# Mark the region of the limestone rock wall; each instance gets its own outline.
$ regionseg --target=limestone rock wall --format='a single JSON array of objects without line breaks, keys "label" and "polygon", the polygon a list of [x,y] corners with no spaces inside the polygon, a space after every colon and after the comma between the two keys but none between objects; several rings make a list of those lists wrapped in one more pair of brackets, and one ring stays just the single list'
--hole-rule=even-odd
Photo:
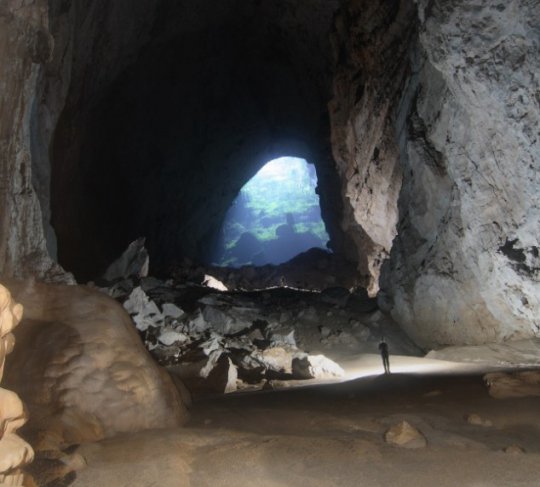
[{"label": "limestone rock wall", "polygon": [[44,215],[34,183],[32,152],[33,148],[32,125],[33,111],[39,102],[37,88],[43,72],[43,65],[51,58],[52,40],[48,32],[47,2],[38,0],[27,2],[16,0],[7,0],[0,3],[0,90],[2,97],[0,106],[0,273],[7,275],[23,275],[31,272],[36,275],[53,279],[63,277],[64,273],[50,258],[47,249],[44,227]]},{"label": "limestone rock wall", "polygon": [[[25,480],[25,476],[20,468],[32,461],[34,454],[32,448],[15,433],[27,420],[27,415],[22,403],[16,393],[0,387],[0,484],[7,486],[21,486]],[[13,350],[15,340],[12,331],[21,321],[23,310],[22,306],[13,301],[9,292],[4,286],[0,285],[0,382],[3,375],[6,356]]]},{"label": "limestone rock wall", "polygon": [[[392,127],[371,129],[378,119],[376,109],[361,110],[362,105],[375,106],[394,71],[384,56],[378,55],[382,68],[360,70],[356,81],[352,74],[349,96],[357,90],[361,95],[357,103],[333,120],[333,132],[345,168],[342,173],[350,207],[345,226],[360,226],[365,233],[374,234],[363,215],[383,197],[388,204],[387,217],[391,223],[397,220],[397,233],[381,275],[380,303],[419,344],[432,347],[447,344],[473,344],[538,336],[540,324],[539,242],[540,164],[540,76],[540,11],[537,1],[521,0],[497,3],[484,0],[465,2],[455,0],[443,2],[418,1],[415,5],[416,28],[406,45],[394,45],[389,53],[405,52],[408,70],[385,120]],[[364,139],[379,141],[387,133],[394,151],[379,152],[380,165],[389,169],[399,165],[402,179],[398,203],[386,182],[363,176],[356,192],[350,190],[358,176],[378,169]],[[350,52],[364,52],[370,41],[357,32],[370,25],[370,8],[360,2],[350,2],[358,8],[351,11],[344,28],[350,37],[343,46]],[[355,199],[371,180],[373,196]],[[389,29],[404,28],[397,13]],[[343,107],[343,96],[337,90],[335,102]],[[373,76],[367,92],[361,81]],[[401,2],[398,12],[411,6],[413,2]],[[350,63],[340,61],[341,71],[350,69]]]},{"label": "limestone rock wall", "polygon": [[331,120],[333,153],[341,179],[344,204],[343,230],[354,240],[362,279],[372,297],[377,294],[380,266],[391,250],[398,217],[397,202],[402,180],[402,169],[399,162],[399,152],[395,135],[396,125],[403,125],[404,119],[400,117],[401,97],[410,72],[408,60],[409,47],[415,31],[415,8],[409,1],[387,2],[356,1],[346,3],[336,19],[336,27],[333,37],[334,55],[337,62],[334,84],[334,96],[329,107]]}]

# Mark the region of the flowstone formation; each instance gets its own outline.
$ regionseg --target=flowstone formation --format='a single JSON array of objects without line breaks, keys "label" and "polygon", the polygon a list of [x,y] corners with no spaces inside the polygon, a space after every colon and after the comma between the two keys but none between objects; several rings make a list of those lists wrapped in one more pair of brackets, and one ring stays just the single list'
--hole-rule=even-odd
[{"label": "flowstone formation", "polygon": [[18,345],[11,357],[6,372],[6,383],[20,394],[32,415],[27,430],[37,451],[59,451],[72,444],[97,440],[123,433],[155,428],[169,428],[180,426],[188,416],[179,394],[167,373],[154,362],[144,348],[126,312],[113,300],[99,292],[82,286],[49,285],[28,281],[8,281],[13,294],[25,307],[24,323],[15,333]]},{"label": "flowstone formation", "polygon": [[[356,224],[361,253],[367,247],[365,269],[371,273],[371,289],[376,289],[377,265],[388,251],[393,232],[398,232],[381,274],[380,303],[418,344],[433,347],[449,344],[477,344],[538,336],[540,328],[540,233],[538,223],[540,215],[540,162],[539,37],[540,9],[535,1],[522,0],[505,4],[479,0],[471,2],[386,2],[379,5],[368,2],[351,2],[337,22],[339,56],[332,110],[333,149],[345,184],[346,226],[354,230]],[[374,227],[385,218],[377,209],[383,207],[388,224],[383,235]]]},{"label": "flowstone formation", "polygon": [[[19,397],[12,391],[0,387],[0,484],[7,486],[20,486],[25,485],[25,476],[20,468],[32,461],[34,454],[32,448],[15,433],[27,420],[27,414]],[[0,284],[0,380],[1,382],[4,370],[6,355],[12,352],[16,340],[12,332],[22,319],[23,308],[12,299],[8,290]]]}]

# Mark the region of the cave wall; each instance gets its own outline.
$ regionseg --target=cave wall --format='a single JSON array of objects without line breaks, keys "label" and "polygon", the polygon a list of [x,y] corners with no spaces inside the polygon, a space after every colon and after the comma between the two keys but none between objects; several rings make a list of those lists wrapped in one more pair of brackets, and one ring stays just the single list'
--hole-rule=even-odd
[{"label": "cave wall", "polygon": [[[39,2],[8,1],[0,12],[7,28],[6,79],[11,88],[9,99],[25,116],[19,120],[21,136],[12,137],[12,106],[5,108],[6,166],[1,169],[6,181],[24,176],[22,182],[8,183],[2,197],[10,200],[4,208],[9,219],[2,218],[4,232],[1,273],[8,276],[36,275],[49,280],[71,280],[54,262],[58,260],[82,280],[95,277],[134,238],[146,234],[154,265],[165,264],[183,255],[205,259],[227,209],[239,189],[268,159],[283,155],[298,155],[314,162],[320,175],[321,208],[335,249],[347,240],[338,223],[341,209],[338,179],[324,176],[333,174],[326,108],[331,78],[328,33],[338,1],[303,4],[290,0],[271,3],[230,0],[216,5],[212,2],[146,0],[142,2],[73,1],[51,0]],[[23,205],[21,195],[28,199]]]},{"label": "cave wall", "polygon": [[[13,0],[0,3],[0,89],[2,93],[0,108],[0,273],[17,276],[29,273],[52,280],[69,278],[55,263],[47,250],[46,239],[48,224],[48,206],[40,203],[47,200],[46,184],[40,184],[40,178],[34,166],[34,155],[39,144],[32,126],[36,108],[39,104],[39,88],[43,80],[44,66],[51,59],[52,39],[48,31],[47,1],[22,2]],[[40,201],[42,193],[45,200]]]},{"label": "cave wall", "polygon": [[[202,255],[235,193],[265,159],[289,152],[315,161],[321,181],[321,208],[337,249],[358,259],[360,276],[373,295],[380,289],[380,302],[417,342],[426,346],[493,341],[532,336],[538,334],[539,298],[538,189],[539,177],[539,10],[534,0],[518,0],[497,4],[484,0],[345,2],[336,18],[332,42],[335,65],[333,96],[329,107],[332,157],[327,133],[326,90],[332,76],[329,62],[330,46],[321,40],[336,4],[327,1],[303,6],[291,0],[268,3],[232,1],[209,5],[205,2],[121,1],[8,0],[0,5],[0,78],[4,95],[0,107],[0,274],[70,280],[56,263],[57,245],[51,219],[58,234],[60,256],[81,275],[97,272],[136,235],[148,234],[152,251],[166,262],[180,245],[179,253]],[[212,81],[200,88],[200,79]],[[178,187],[177,194],[165,188]]]},{"label": "cave wall", "polygon": [[398,126],[405,123],[407,107],[402,107],[403,94],[410,77],[409,51],[416,32],[416,8],[411,1],[391,1],[387,2],[349,2],[336,17],[333,44],[336,67],[333,87],[334,95],[329,107],[333,153],[341,182],[344,204],[343,229],[354,241],[361,279],[371,296],[375,296],[379,288],[380,266],[390,252],[398,218],[397,202],[402,180],[402,171],[399,159],[399,150],[395,134]]},{"label": "cave wall", "polygon": [[[380,280],[379,302],[418,343],[425,346],[481,343],[537,336],[540,327],[539,192],[540,157],[539,132],[539,2],[523,0],[497,4],[481,0],[465,2],[455,0],[442,2],[419,1],[413,10],[411,2],[388,2],[378,7],[369,2],[351,2],[336,26],[338,66],[332,110],[332,129],[335,155],[342,176],[346,206],[344,226],[357,229],[360,252],[368,248],[363,267],[371,273],[371,289],[376,288],[377,267],[371,264],[390,251],[390,258],[383,264]],[[387,207],[388,230],[398,234],[389,246],[392,234],[378,233],[372,226],[381,220],[376,208]],[[390,43],[373,42],[378,36]]]}]

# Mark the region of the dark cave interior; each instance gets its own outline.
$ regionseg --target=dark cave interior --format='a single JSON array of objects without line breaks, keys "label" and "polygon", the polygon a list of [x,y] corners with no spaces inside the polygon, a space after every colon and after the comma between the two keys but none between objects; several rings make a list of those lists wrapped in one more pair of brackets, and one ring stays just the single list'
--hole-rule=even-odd
[{"label": "dark cave interior", "polygon": [[[207,263],[227,210],[241,188],[266,161],[286,154],[308,159],[316,165],[322,216],[331,239],[329,247],[340,253],[345,239],[339,225],[341,210],[340,185],[331,154],[327,104],[330,97],[332,62],[329,34],[337,2],[318,1],[309,5],[284,1],[271,8],[264,2],[227,2],[220,8],[209,8],[209,2],[200,2],[198,9],[188,8],[182,3],[157,2],[155,22],[139,45],[107,44],[107,27],[100,39],[86,39],[84,18],[74,48],[76,54],[68,100],[54,134],[52,153],[51,221],[57,236],[59,262],[80,280],[95,278],[133,239],[145,235],[154,271],[166,270],[184,256]],[[145,21],[135,12],[130,24]]]}]

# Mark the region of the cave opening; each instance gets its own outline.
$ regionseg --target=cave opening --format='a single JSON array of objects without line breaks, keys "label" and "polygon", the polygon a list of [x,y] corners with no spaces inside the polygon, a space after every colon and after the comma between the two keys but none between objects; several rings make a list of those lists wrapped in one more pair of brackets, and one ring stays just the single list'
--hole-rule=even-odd
[{"label": "cave opening", "polygon": [[107,37],[85,32],[89,26],[83,23],[73,48],[76,53],[66,103],[52,135],[50,211],[50,248],[57,246],[58,261],[82,283],[103,274],[109,264],[136,238],[145,237],[153,273],[165,274],[185,258],[201,263],[220,262],[215,250],[219,245],[225,214],[244,184],[267,162],[284,154],[301,155],[312,163],[318,175],[321,216],[329,236],[328,248],[339,254],[343,248],[341,185],[332,155],[328,102],[331,96],[332,50],[328,34],[339,2],[316,2],[311,6],[293,3],[279,10],[262,3],[241,2],[234,8],[192,10],[185,5],[161,3],[156,15],[152,29],[128,43],[118,44],[103,57],[97,55],[105,49]]},{"label": "cave opening", "polygon": [[326,248],[329,238],[321,215],[319,198],[317,194],[317,177],[315,167],[304,159],[284,156],[267,162],[242,188],[226,214],[221,234],[215,249],[213,261],[214,265],[236,267],[247,265],[281,264],[312,248]]}]

